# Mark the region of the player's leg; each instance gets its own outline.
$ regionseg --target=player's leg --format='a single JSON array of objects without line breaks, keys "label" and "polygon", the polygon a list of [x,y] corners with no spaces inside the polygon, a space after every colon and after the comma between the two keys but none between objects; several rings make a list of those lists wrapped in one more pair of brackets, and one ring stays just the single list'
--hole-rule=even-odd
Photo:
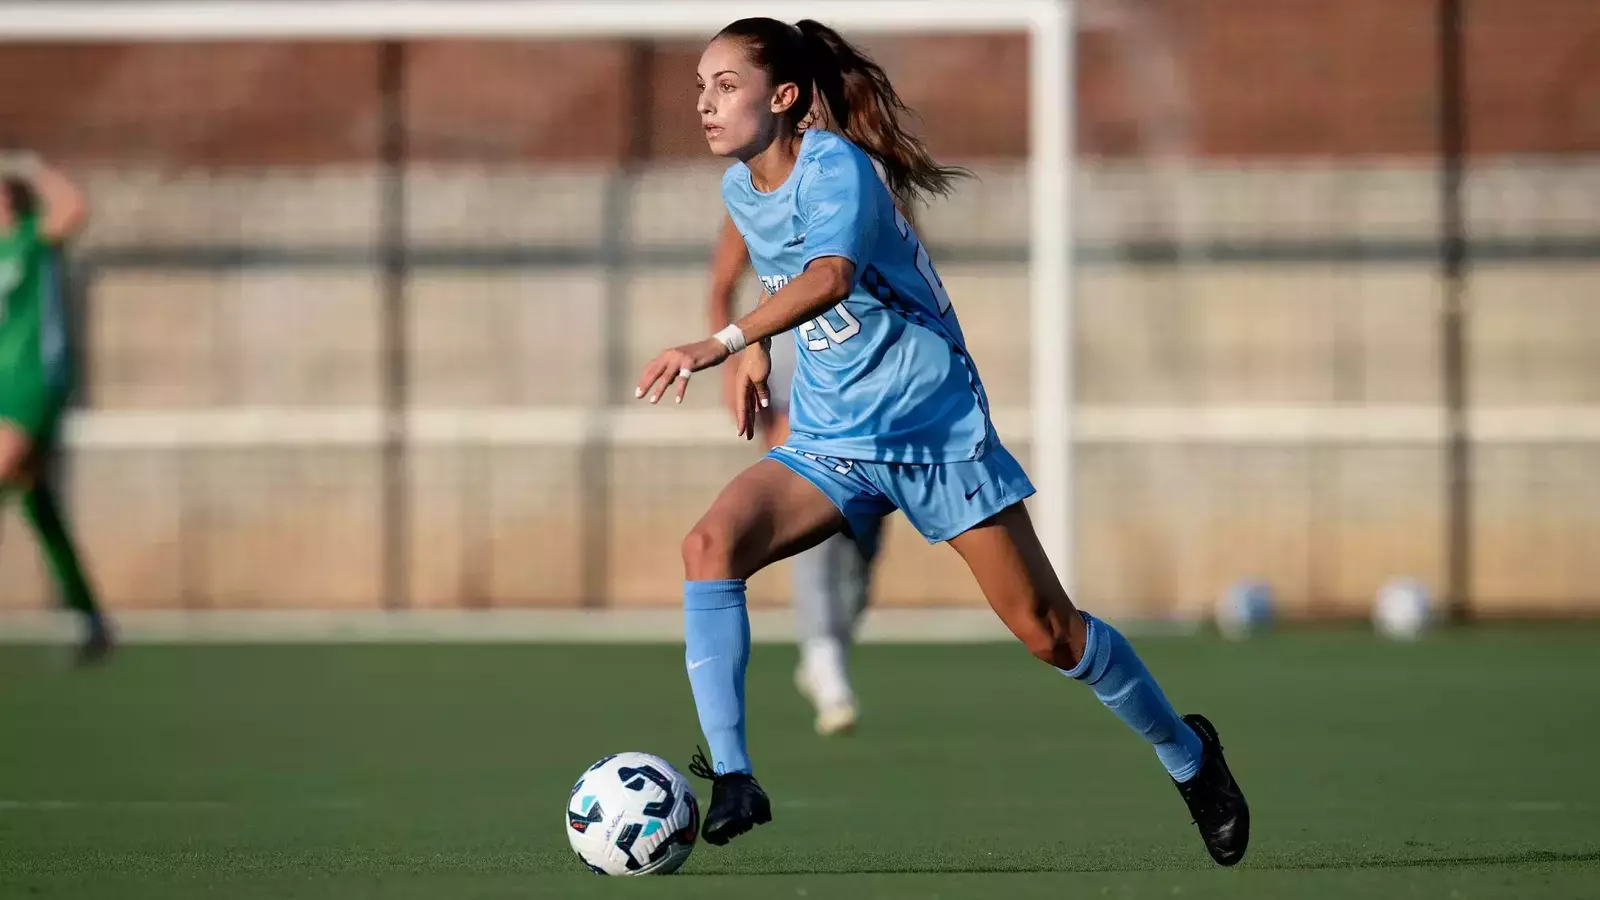
[{"label": "player's leg", "polygon": [[21,493],[24,516],[33,530],[64,605],[82,618],[84,636],[79,646],[79,661],[94,662],[104,658],[113,648],[111,631],[87,577],[48,478],[47,464],[50,460],[54,429],[61,413],[61,401],[25,373],[13,373],[9,384],[0,393],[0,483],[7,493]]},{"label": "player's leg", "polygon": [[33,440],[28,430],[6,415],[4,392],[0,390],[0,486],[7,494],[16,493],[26,486],[29,462],[33,454]]},{"label": "player's leg", "polygon": [[1171,776],[1180,781],[1191,779],[1200,764],[1201,743],[1196,733],[1183,723],[1129,643],[1113,627],[1075,609],[1050,566],[1024,506],[1017,502],[949,542],[968,564],[993,609],[1034,656],[1091,687],[1098,699],[1152,745]]},{"label": "player's leg", "polygon": [[850,731],[857,720],[857,703],[847,667],[855,629],[869,598],[871,561],[877,544],[876,530],[858,539],[840,533],[794,558],[794,595],[801,655],[795,678],[797,687],[816,709],[815,729],[826,736]]},{"label": "player's leg", "polygon": [[684,540],[686,665],[701,727],[713,753],[710,763],[697,759],[692,771],[713,781],[712,802],[707,806],[702,834],[709,843],[720,844],[771,819],[770,804],[754,777],[745,737],[744,681],[750,646],[749,623],[745,603],[745,579],[771,563],[811,547],[847,525],[842,513],[851,485],[816,473],[809,480],[793,467],[768,456],[737,476],[722,492]]},{"label": "player's leg", "polygon": [[946,539],[968,564],[992,608],[1034,656],[1089,687],[1102,704],[1151,745],[1188,804],[1214,860],[1229,866],[1242,859],[1248,840],[1248,807],[1228,768],[1211,724],[1198,716],[1180,717],[1131,645],[1114,627],[1076,609],[1056,576],[1021,500],[1034,491],[1018,464],[1003,447],[995,447],[981,461],[932,467],[908,488],[899,488],[908,516],[930,540]]},{"label": "player's leg", "polygon": [[994,610],[1034,656],[1088,686],[1102,704],[1151,745],[1188,804],[1209,852],[1218,863],[1231,866],[1243,858],[1249,839],[1249,808],[1225,761],[1214,728],[1201,716],[1180,717],[1132,646],[1114,627],[1074,608],[1051,567],[1023,505],[1019,502],[950,541],[968,564]]},{"label": "player's leg", "polygon": [[31,482],[23,495],[23,511],[35,533],[54,579],[63,604],[80,615],[84,623],[84,637],[79,648],[79,661],[86,663],[97,662],[109,655],[114,646],[111,629],[83,567],[73,539],[62,513],[49,477],[48,463],[43,463],[33,472]]},{"label": "player's leg", "polygon": [[684,540],[686,662],[705,736],[711,746],[713,764],[717,773],[752,771],[744,738],[743,680],[749,649],[749,631],[745,600],[745,579],[767,565],[812,546],[843,527],[843,518],[835,504],[809,482],[773,459],[763,458],[728,484]]}]

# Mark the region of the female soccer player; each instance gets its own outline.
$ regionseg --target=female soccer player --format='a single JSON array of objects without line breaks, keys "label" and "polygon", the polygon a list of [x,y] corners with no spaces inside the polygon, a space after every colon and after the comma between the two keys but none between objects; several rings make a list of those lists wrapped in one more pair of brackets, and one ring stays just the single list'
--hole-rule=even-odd
[{"label": "female soccer player", "polygon": [[[744,677],[750,647],[744,580],[771,562],[798,552],[840,531],[857,536],[896,507],[931,542],[947,542],[963,557],[995,612],[1033,655],[1088,686],[1105,706],[1150,743],[1183,797],[1211,856],[1224,866],[1239,862],[1248,845],[1248,808],[1211,723],[1197,714],[1180,718],[1129,643],[1113,627],[1074,608],[1048,562],[1022,502],[1034,488],[991,427],[986,397],[949,300],[918,238],[895,208],[890,192],[909,198],[948,191],[956,171],[938,165],[900,122],[905,109],[883,71],[833,31],[809,19],[794,25],[757,17],[733,22],[712,40],[700,59],[698,109],[711,152],[736,159],[722,181],[722,195],[771,298],[708,339],[667,350],[645,367],[635,395],[656,402],[675,385],[680,402],[692,374],[741,354],[735,392],[738,432],[750,433],[754,408],[767,401],[770,361],[762,346],[773,335],[794,328],[798,357],[788,440],[731,481],[684,540],[686,664],[702,728],[712,750],[714,767],[699,758],[691,769],[714,783],[701,834],[718,845],[772,818],[769,800],[755,779],[744,735]],[[816,85],[841,133],[796,129]],[[873,173],[872,158],[884,168],[888,188]]]},{"label": "female soccer player", "polygon": [[[858,542],[840,532],[795,556],[793,587],[801,659],[795,673],[795,685],[815,709],[815,730],[824,736],[846,733],[854,728],[859,713],[848,669],[848,656],[858,624],[870,598],[870,573],[881,539],[875,531]],[[733,318],[734,296],[749,257],[742,236],[729,218],[725,219],[712,260],[709,315],[713,332]],[[756,427],[768,451],[783,443],[788,434],[788,405],[795,350],[780,343],[773,346],[769,382],[770,406],[755,410]],[[727,366],[725,372],[725,398],[731,409],[735,407],[735,389],[739,384],[737,367]]]},{"label": "female soccer player", "polygon": [[92,662],[104,657],[112,648],[111,634],[81,565],[44,471],[73,380],[67,355],[58,245],[76,233],[86,218],[87,205],[82,192],[63,174],[39,162],[30,162],[24,171],[6,175],[0,183],[0,330],[0,492],[21,492],[24,512],[39,541],[65,604],[82,616],[85,634],[78,653],[81,661]]}]

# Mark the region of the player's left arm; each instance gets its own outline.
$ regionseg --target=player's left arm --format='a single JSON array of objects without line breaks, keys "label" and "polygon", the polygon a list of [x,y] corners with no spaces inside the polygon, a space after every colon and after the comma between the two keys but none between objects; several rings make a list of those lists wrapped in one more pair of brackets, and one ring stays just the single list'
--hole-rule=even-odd
[{"label": "player's left arm", "polygon": [[712,330],[716,330],[731,320],[734,310],[735,293],[749,263],[748,252],[744,239],[730,217],[725,215],[710,262],[710,281],[708,301],[708,314]]}]

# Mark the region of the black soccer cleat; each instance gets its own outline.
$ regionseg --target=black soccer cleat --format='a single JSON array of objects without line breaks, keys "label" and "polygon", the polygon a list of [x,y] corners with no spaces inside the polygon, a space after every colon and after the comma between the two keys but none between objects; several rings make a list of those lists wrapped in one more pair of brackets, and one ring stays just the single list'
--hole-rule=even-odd
[{"label": "black soccer cleat", "polygon": [[770,822],[772,818],[770,801],[758,782],[750,774],[739,772],[718,774],[711,767],[702,753],[697,752],[689,767],[693,775],[712,781],[712,798],[705,811],[701,835],[707,843],[720,846],[762,824]]},{"label": "black soccer cleat", "polygon": [[89,620],[84,639],[79,643],[76,654],[77,663],[81,666],[90,666],[105,661],[117,647],[109,626],[101,616],[95,616]]},{"label": "black soccer cleat", "polygon": [[1249,842],[1250,820],[1249,807],[1240,787],[1227,765],[1216,729],[1203,715],[1192,714],[1181,717],[1194,730],[1202,742],[1202,764],[1195,777],[1186,782],[1175,783],[1189,809],[1209,853],[1216,863],[1225,866],[1235,865],[1243,859]]}]

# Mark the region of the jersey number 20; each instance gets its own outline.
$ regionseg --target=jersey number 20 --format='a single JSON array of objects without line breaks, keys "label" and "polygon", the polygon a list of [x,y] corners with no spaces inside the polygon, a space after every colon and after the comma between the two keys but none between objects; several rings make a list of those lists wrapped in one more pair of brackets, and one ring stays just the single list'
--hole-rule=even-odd
[{"label": "jersey number 20", "polygon": [[[859,333],[861,325],[841,302],[823,315],[797,326],[808,349],[815,351],[827,350],[830,344],[840,344]],[[916,266],[925,281],[941,315],[945,315],[951,307],[952,302],[924,246],[911,230],[910,224],[898,207],[895,211],[896,225],[903,239],[913,244]],[[840,326],[836,328],[829,318],[830,314],[840,319]],[[819,329],[825,336],[816,335]]]},{"label": "jersey number 20", "polygon": [[[827,350],[831,344],[841,344],[860,332],[862,326],[842,302],[816,318],[802,323],[798,327],[799,335],[809,350],[820,351]],[[838,323],[833,322],[830,317],[837,317]],[[825,336],[816,334],[820,330]]]}]

